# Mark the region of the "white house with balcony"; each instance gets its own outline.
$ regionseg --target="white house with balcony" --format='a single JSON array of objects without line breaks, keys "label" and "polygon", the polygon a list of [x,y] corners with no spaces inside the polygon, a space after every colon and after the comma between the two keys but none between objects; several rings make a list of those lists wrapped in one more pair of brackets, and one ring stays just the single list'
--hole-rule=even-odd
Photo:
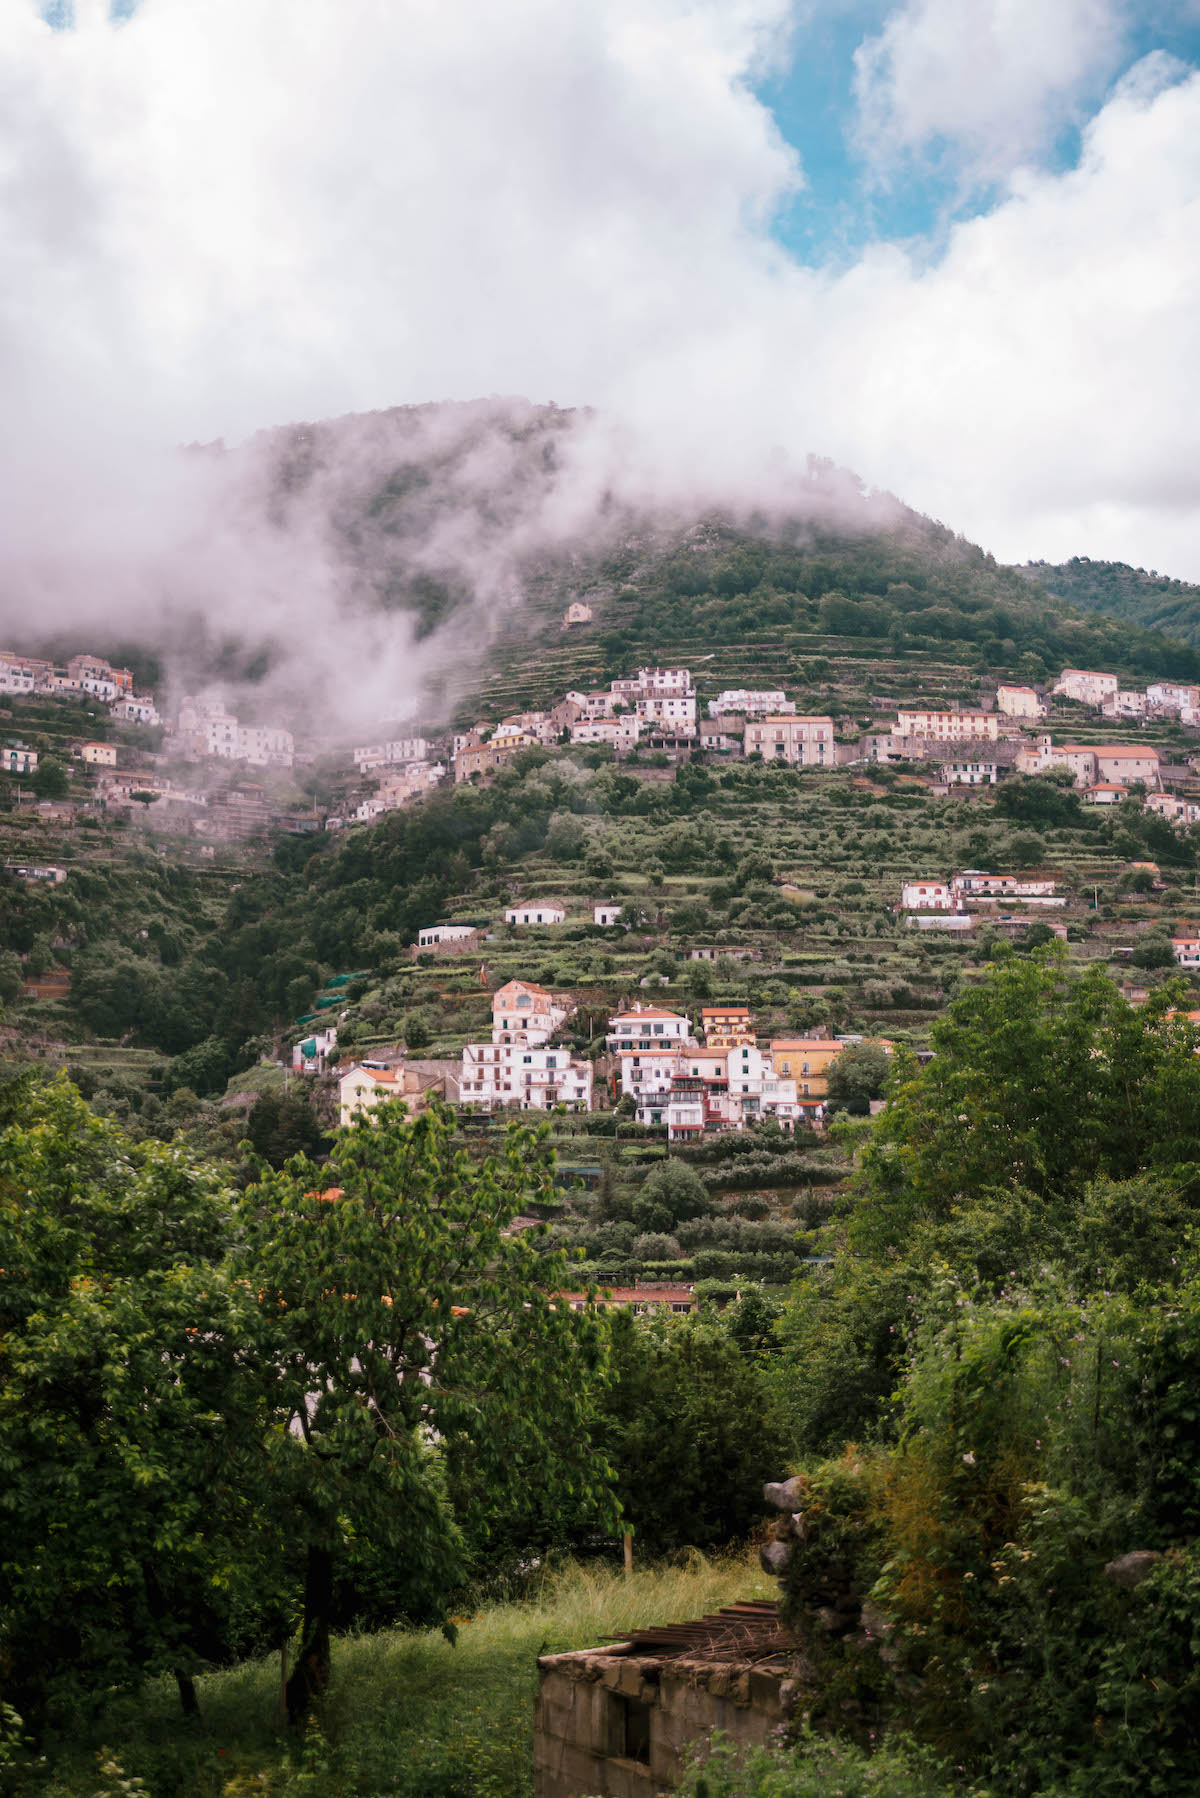
[{"label": "white house with balcony", "polygon": [[570,1110],[592,1110],[593,1070],[591,1062],[575,1061],[566,1049],[528,1043],[494,1041],[490,1044],[470,1043],[464,1046],[459,1081],[460,1102],[488,1110],[505,1107],[526,1110],[548,1110],[563,1104]]},{"label": "white house with balcony", "polygon": [[606,1038],[607,1048],[616,1052],[628,1048],[647,1048],[676,1047],[694,1044],[690,1017],[663,1008],[636,1003],[632,1007],[610,1018]]},{"label": "white house with balcony", "polygon": [[494,1045],[513,1044],[527,1046],[544,1044],[574,1011],[574,1001],[568,997],[555,995],[533,983],[513,979],[497,990],[492,996],[492,1041]]}]

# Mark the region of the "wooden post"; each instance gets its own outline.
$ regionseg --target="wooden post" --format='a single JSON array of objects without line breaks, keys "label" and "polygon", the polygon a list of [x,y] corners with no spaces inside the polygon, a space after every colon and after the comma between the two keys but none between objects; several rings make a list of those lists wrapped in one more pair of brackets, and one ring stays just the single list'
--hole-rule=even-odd
[{"label": "wooden post", "polygon": [[627,1579],[631,1579],[633,1575],[633,1537],[632,1532],[626,1531],[623,1538],[624,1560],[624,1571]]}]

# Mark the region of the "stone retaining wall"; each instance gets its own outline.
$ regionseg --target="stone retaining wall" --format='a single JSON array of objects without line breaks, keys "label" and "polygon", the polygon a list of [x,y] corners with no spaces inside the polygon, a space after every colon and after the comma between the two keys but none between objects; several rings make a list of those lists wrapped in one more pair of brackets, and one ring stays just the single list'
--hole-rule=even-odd
[{"label": "stone retaining wall", "polygon": [[609,1648],[543,1656],[538,1661],[541,1683],[535,1711],[534,1798],[645,1798],[674,1789],[684,1769],[688,1747],[718,1729],[738,1742],[761,1745],[784,1722],[797,1688],[786,1661],[758,1664],[632,1652],[627,1644]]}]

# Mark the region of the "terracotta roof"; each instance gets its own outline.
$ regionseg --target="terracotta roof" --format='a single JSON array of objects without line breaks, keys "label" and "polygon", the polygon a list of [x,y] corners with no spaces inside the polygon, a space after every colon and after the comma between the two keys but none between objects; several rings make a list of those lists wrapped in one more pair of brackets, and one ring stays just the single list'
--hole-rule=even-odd
[{"label": "terracotta roof", "polygon": [[1159,759],[1157,750],[1148,745],[1142,746],[1067,743],[1061,746],[1063,752],[1088,753],[1102,756],[1134,758],[1151,757]]},{"label": "terracotta roof", "polygon": [[835,1039],[823,1038],[814,1039],[772,1039],[770,1046],[771,1052],[788,1050],[805,1051],[839,1051],[847,1045]]},{"label": "terracotta roof", "polygon": [[682,1015],[662,1008],[647,1006],[634,1011],[624,1011],[615,1015],[609,1022],[634,1021],[650,1018],[669,1019],[686,1022],[686,1018]]}]

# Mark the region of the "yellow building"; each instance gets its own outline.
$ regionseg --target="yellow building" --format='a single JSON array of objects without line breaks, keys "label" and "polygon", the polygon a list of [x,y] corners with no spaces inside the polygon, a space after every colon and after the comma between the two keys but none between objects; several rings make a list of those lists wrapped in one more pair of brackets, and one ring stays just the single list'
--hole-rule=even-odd
[{"label": "yellow building", "polygon": [[79,756],[90,765],[115,767],[117,763],[117,751],[115,745],[105,743],[90,742],[80,745]]},{"label": "yellow building", "polygon": [[[835,1039],[820,1038],[816,1039],[776,1039],[771,1042],[770,1052],[777,1077],[790,1078],[796,1080],[798,1096],[823,1097],[827,1095],[829,1070],[844,1048],[854,1045]],[[891,1054],[892,1043],[884,1039],[860,1039]]]}]

